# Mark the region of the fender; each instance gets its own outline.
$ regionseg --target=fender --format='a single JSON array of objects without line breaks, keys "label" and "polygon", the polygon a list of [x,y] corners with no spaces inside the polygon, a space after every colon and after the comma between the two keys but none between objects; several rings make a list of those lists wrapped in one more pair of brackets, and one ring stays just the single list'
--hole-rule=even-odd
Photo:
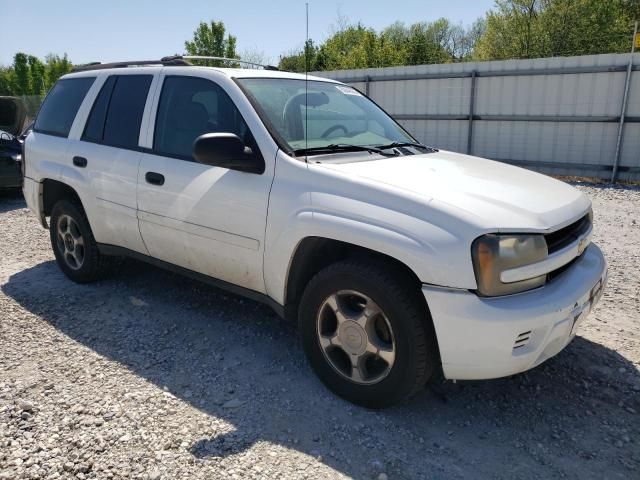
[{"label": "fender", "polygon": [[[282,305],[286,297],[286,284],[293,258],[300,243],[307,237],[320,237],[347,243],[382,253],[397,260],[405,265],[424,283],[443,285],[454,282],[450,275],[455,268],[447,269],[438,253],[438,247],[423,239],[430,238],[443,238],[443,232],[436,227],[424,224],[423,228],[430,228],[433,232],[431,236],[425,234],[420,238],[405,231],[361,218],[355,218],[345,215],[332,214],[310,208],[296,212],[286,223],[287,227],[274,239],[267,238],[264,268],[267,294]],[[470,289],[476,287],[472,271],[465,280]],[[465,275],[458,270],[456,276],[458,281]],[[450,234],[444,235],[450,240]]]},{"label": "fender", "polygon": [[[475,276],[470,258],[471,248],[467,222],[448,215],[438,203],[416,195],[395,191],[386,185],[360,178],[354,178],[339,172],[302,162],[279,151],[277,156],[276,171],[270,197],[265,239],[264,262],[265,287],[267,294],[280,303],[286,299],[286,284],[292,260],[300,243],[307,237],[318,237],[339,241],[382,253],[400,262],[410,269],[422,283],[457,288],[476,289]],[[459,252],[469,252],[465,256]]]}]

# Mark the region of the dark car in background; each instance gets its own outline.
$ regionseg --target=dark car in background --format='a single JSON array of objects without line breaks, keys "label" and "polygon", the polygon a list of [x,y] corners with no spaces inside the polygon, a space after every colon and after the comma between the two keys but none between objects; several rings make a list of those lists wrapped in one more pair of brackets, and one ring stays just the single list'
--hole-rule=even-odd
[{"label": "dark car in background", "polygon": [[21,166],[22,158],[22,142],[25,136],[22,128],[24,125],[26,117],[26,108],[24,103],[20,98],[12,97],[0,97],[0,190],[19,188],[22,182]]}]

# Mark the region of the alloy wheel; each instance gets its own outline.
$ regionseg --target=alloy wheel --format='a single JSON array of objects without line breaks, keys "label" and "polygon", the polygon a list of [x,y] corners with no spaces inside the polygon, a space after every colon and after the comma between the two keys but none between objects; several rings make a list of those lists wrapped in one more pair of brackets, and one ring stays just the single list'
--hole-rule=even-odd
[{"label": "alloy wheel", "polygon": [[56,230],[56,240],[58,249],[68,267],[74,270],[80,269],[84,263],[85,253],[85,249],[84,240],[77,223],[70,215],[61,215],[58,219]]},{"label": "alloy wheel", "polygon": [[352,290],[341,290],[327,297],[319,309],[316,323],[318,340],[322,351],[327,361],[340,375],[357,384],[372,384],[380,382],[388,375],[395,362],[396,352],[396,344],[390,322],[380,307],[368,295]]}]

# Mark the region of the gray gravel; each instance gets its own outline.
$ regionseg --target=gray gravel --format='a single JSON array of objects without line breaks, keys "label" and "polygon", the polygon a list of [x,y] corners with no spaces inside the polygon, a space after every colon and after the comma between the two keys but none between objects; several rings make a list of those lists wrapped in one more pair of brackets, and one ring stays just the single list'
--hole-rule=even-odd
[{"label": "gray gravel", "polygon": [[55,265],[46,234],[18,197],[0,197],[0,478],[138,478],[142,479],[313,478],[403,479],[408,478],[640,478],[640,189],[579,185],[594,199],[596,239],[610,262],[610,284],[601,302],[567,350],[533,371],[507,379],[443,385],[426,389],[406,405],[380,412],[366,411],[334,397],[323,388],[307,366],[294,329],[263,306],[131,260],[111,279],[82,287],[67,280]]}]

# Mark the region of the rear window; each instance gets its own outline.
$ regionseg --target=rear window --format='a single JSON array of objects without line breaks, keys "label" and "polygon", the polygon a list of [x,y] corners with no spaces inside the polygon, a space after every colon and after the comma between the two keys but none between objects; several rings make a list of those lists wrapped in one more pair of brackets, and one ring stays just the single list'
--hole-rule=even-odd
[{"label": "rear window", "polygon": [[79,108],[89,89],[95,80],[95,77],[76,78],[64,79],[57,82],[47,96],[37,116],[34,127],[34,131],[59,136],[67,137]]}]

